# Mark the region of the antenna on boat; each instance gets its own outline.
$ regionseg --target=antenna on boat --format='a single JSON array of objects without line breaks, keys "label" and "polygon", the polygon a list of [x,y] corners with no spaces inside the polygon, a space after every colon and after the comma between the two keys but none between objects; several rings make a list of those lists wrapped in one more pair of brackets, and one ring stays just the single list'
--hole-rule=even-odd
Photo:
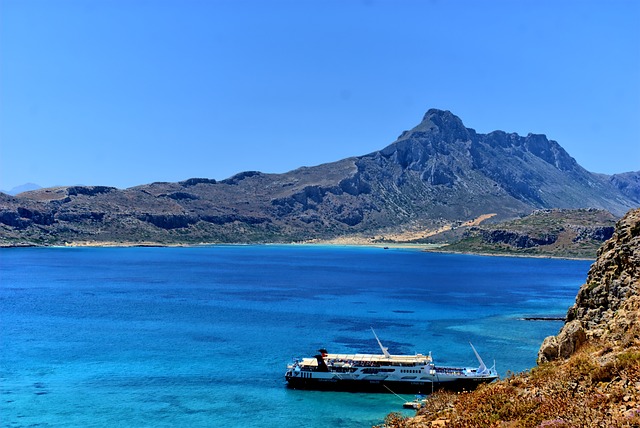
[{"label": "antenna on boat", "polygon": [[384,347],[376,334],[373,328],[371,326],[371,329],[378,343],[380,348],[381,348],[382,352],[386,358],[391,358],[391,356],[388,352],[388,348]]},{"label": "antenna on boat", "polygon": [[[469,343],[480,365],[476,371],[479,374],[486,374],[490,373],[490,370],[488,369],[478,353],[475,348],[470,341]],[[495,362],[494,365],[495,367]]]}]

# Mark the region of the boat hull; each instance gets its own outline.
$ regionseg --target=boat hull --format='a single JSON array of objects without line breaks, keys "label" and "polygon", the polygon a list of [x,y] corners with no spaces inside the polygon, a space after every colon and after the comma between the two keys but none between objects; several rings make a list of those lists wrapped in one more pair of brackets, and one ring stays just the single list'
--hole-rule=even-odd
[{"label": "boat hull", "polygon": [[476,389],[481,383],[488,383],[494,380],[495,377],[469,378],[449,380],[445,382],[399,381],[389,380],[373,380],[359,379],[359,380],[328,378],[303,378],[292,376],[286,376],[287,386],[292,389],[330,391],[387,393],[392,392],[406,394],[429,394],[433,391],[443,389],[453,391],[470,391]]}]

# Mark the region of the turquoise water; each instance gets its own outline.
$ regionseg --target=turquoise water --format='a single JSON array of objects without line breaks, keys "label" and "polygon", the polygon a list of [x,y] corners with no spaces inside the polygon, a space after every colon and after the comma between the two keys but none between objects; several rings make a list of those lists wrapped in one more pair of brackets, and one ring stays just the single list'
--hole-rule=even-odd
[{"label": "turquoise water", "polygon": [[0,423],[5,427],[48,426],[95,427],[117,426],[336,427],[364,427],[381,422],[387,413],[401,410],[402,401],[391,394],[365,394],[295,391],[284,386],[285,365],[294,357],[310,356],[322,346],[333,352],[379,352],[369,327],[373,328],[392,353],[432,352],[436,363],[477,365],[468,341],[472,342],[489,366],[495,361],[500,374],[523,371],[533,366],[539,346],[545,335],[556,334],[562,323],[521,321],[522,316],[563,316],[585,278],[591,262],[435,254],[399,249],[299,246],[217,246],[190,248],[66,248],[0,250]]}]

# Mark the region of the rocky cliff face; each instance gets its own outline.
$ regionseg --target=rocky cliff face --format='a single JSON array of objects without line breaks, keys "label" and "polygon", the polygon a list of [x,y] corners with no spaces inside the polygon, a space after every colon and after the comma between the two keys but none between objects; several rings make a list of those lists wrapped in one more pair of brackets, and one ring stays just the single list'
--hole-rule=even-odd
[{"label": "rocky cliff face", "polygon": [[609,177],[609,181],[624,194],[629,197],[636,201],[640,201],[640,170],[635,172],[630,172],[618,174],[615,174]]},{"label": "rocky cliff face", "polygon": [[575,303],[568,311],[566,323],[558,335],[546,338],[539,352],[538,361],[543,362],[571,356],[584,342],[595,339],[600,339],[610,342],[612,346],[617,346],[628,337],[629,333],[640,328],[640,208],[631,211],[617,223],[613,236],[600,248],[596,262],[591,267],[585,284],[580,288]]},{"label": "rocky cliff face", "polygon": [[67,241],[186,243],[209,242],[286,242],[357,234],[369,236],[419,229],[438,230],[444,225],[461,223],[490,214],[496,220],[512,218],[545,208],[600,208],[619,215],[640,204],[630,175],[621,175],[615,179],[585,171],[555,142],[540,134],[519,135],[497,131],[484,135],[464,126],[460,118],[447,111],[431,109],[415,128],[402,133],[399,138],[384,149],[362,156],[279,174],[266,174],[254,171],[244,172],[222,181],[196,178],[177,183],[154,183],[123,190],[100,186],[78,186],[36,190],[14,196],[0,196],[0,244],[59,244]]}]

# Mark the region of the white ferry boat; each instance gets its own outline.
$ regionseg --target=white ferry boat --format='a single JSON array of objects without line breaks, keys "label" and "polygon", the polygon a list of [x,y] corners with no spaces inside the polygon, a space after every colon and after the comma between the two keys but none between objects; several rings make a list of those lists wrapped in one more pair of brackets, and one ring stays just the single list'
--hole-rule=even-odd
[{"label": "white ferry boat", "polygon": [[445,389],[458,391],[475,389],[479,384],[491,382],[498,377],[494,366],[488,369],[472,344],[471,346],[480,366],[476,368],[439,366],[434,363],[431,355],[391,355],[373,332],[383,354],[332,354],[321,348],[318,355],[311,358],[297,359],[287,366],[285,378],[289,387],[294,389],[363,392],[391,392],[396,393],[427,394],[439,389]]}]

